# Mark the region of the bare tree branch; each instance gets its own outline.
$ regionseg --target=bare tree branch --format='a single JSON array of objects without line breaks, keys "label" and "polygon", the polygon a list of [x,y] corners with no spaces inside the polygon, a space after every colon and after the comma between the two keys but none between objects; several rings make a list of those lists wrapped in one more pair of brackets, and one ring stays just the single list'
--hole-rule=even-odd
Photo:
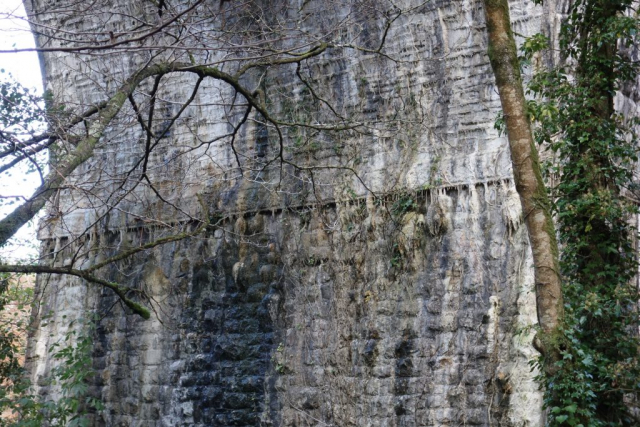
[{"label": "bare tree branch", "polygon": [[97,284],[110,289],[119,297],[121,301],[135,313],[145,319],[150,319],[150,313],[148,309],[127,297],[128,293],[135,290],[123,286],[116,283],[101,279],[87,272],[87,271],[61,267],[54,267],[42,265],[16,265],[0,264],[0,273],[16,273],[39,274],[46,274],[69,275],[81,278],[91,283]]}]

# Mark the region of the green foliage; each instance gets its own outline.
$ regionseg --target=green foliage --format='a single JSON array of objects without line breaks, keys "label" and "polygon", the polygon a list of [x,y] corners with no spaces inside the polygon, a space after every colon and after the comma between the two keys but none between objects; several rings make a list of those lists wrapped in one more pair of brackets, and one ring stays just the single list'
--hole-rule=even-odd
[{"label": "green foliage", "polygon": [[402,266],[403,260],[404,258],[401,252],[400,252],[398,243],[394,243],[392,247],[392,255],[390,259],[390,263],[391,267],[394,267],[398,268]]},{"label": "green foliage", "polygon": [[285,350],[284,343],[280,342],[277,347],[275,352],[272,356],[272,361],[274,365],[274,368],[277,373],[281,375],[285,375],[289,370],[285,362],[286,358],[284,354]]},{"label": "green foliage", "polygon": [[534,54],[548,48],[549,46],[549,41],[548,37],[542,34],[537,33],[525,39],[520,48],[523,55],[520,59],[528,62]]},{"label": "green foliage", "polygon": [[[562,178],[552,192],[562,252],[561,261],[565,315],[563,327],[555,344],[560,354],[559,360],[538,360],[540,368],[550,363],[552,369],[542,370],[541,379],[546,387],[545,404],[550,411],[549,426],[599,426],[636,425],[625,401],[640,394],[640,375],[638,330],[637,291],[633,283],[638,267],[633,241],[637,231],[629,222],[631,215],[638,213],[637,205],[626,198],[637,186],[633,181],[633,168],[637,161],[635,127],[638,120],[623,117],[614,110],[613,98],[626,82],[633,81],[637,74],[637,64],[624,53],[635,41],[639,25],[638,19],[626,15],[633,13],[630,0],[579,0],[571,5],[560,34],[560,50],[566,55],[563,65],[536,73],[529,86],[529,92],[539,99],[530,103],[529,110],[538,142],[554,151],[558,162],[549,166],[549,171]],[[523,51],[525,59],[548,46],[544,37],[536,36],[524,42]]]},{"label": "green foliage", "polygon": [[[5,180],[12,175],[17,182],[16,174],[23,181],[27,181],[25,174],[32,172],[45,170],[46,166],[46,149],[49,145],[49,140],[44,138],[36,140],[30,139],[44,129],[44,115],[42,107],[42,99],[29,90],[13,80],[11,76],[0,76],[0,179]],[[15,194],[21,191],[12,192],[11,196],[0,195],[0,208],[21,203],[22,198]]]},{"label": "green foliage", "polygon": [[41,112],[38,106],[40,98],[31,92],[32,91],[9,78],[0,81],[0,125],[3,132],[8,130],[15,131],[19,131],[27,133],[34,132],[40,127]]},{"label": "green foliage", "polygon": [[[19,322],[13,322],[13,316],[4,316],[0,321],[0,382],[0,414],[2,407],[1,401],[5,396],[6,381],[15,381],[17,373],[21,373],[21,364],[19,359],[20,349],[19,347],[20,339],[17,332],[19,327],[22,326]],[[11,286],[9,274],[4,273],[0,275],[0,312],[2,312],[7,305],[12,302],[9,291]]]},{"label": "green foliage", "polygon": [[[39,427],[43,425],[65,427],[78,427],[89,426],[88,412],[103,410],[101,402],[88,394],[88,383],[95,374],[91,363],[92,339],[95,322],[80,319],[70,323],[69,329],[62,340],[52,345],[50,351],[57,365],[52,371],[52,376],[46,385],[58,387],[61,395],[56,401],[43,401],[39,396],[34,394],[32,388],[18,359],[21,350],[17,347],[18,340],[15,334],[16,328],[9,329],[3,328],[0,332],[0,346],[2,350],[0,366],[3,381],[0,387],[0,412],[6,411],[14,414],[12,419],[0,419],[0,426],[25,427]],[[11,298],[2,293],[2,304],[6,303]]]},{"label": "green foliage", "polygon": [[498,113],[494,122],[494,127],[498,132],[499,136],[503,136],[506,132],[506,124],[504,114],[501,109]]},{"label": "green foliage", "polygon": [[408,212],[416,209],[417,205],[412,195],[407,193],[402,193],[394,203],[391,208],[392,214],[399,219]]}]

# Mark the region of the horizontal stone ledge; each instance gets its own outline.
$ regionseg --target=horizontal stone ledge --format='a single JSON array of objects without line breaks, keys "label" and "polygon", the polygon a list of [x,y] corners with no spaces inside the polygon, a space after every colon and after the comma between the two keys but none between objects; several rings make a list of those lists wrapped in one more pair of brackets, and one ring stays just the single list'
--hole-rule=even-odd
[{"label": "horizontal stone ledge", "polygon": [[[330,199],[315,202],[292,204],[284,206],[276,206],[240,211],[219,211],[210,213],[210,218],[217,218],[214,222],[220,226],[236,219],[241,216],[247,218],[258,214],[270,216],[278,215],[286,211],[292,212],[309,210],[321,208],[334,208],[339,205],[353,205],[366,203],[369,194],[343,199]],[[392,203],[398,200],[402,195],[415,194],[417,201],[425,201],[433,191],[457,191],[473,186],[478,187],[482,186],[511,185],[513,181],[513,176],[477,180],[473,182],[451,182],[426,188],[402,189],[390,192],[376,193],[375,198],[386,203]],[[99,233],[125,233],[143,230],[165,230],[192,222],[196,227],[198,222],[192,219],[185,219],[171,222],[164,221],[169,227],[148,224],[140,220],[138,224],[129,224],[125,227],[103,229]],[[38,240],[44,242],[62,238],[80,237],[69,232],[57,233],[49,233],[41,229],[38,233]],[[86,209],[76,211],[73,215],[67,215],[65,223],[68,224],[73,216],[84,217]]]}]

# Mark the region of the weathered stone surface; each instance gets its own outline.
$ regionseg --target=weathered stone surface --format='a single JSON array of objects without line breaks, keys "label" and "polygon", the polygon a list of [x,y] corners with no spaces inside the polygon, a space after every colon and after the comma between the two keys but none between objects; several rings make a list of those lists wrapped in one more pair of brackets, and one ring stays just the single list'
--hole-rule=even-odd
[{"label": "weathered stone surface", "polygon": [[[499,105],[488,60],[480,1],[429,2],[399,19],[389,34],[386,53],[402,60],[394,63],[365,52],[333,49],[310,64],[309,74],[341,111],[394,128],[385,132],[321,139],[318,147],[298,151],[290,134],[291,158],[301,165],[349,165],[376,194],[386,195],[383,202],[375,201],[351,171],[318,169],[315,189],[291,168],[266,168],[262,181],[223,174],[235,168],[235,158],[227,142],[220,141],[194,151],[168,169],[166,161],[194,143],[194,131],[207,140],[226,132],[224,108],[216,104],[231,92],[219,82],[204,82],[196,105],[187,111],[190,121],[179,122],[151,159],[152,171],[166,198],[190,213],[201,212],[195,194],[203,194],[220,225],[204,235],[158,247],[107,269],[108,278],[147,292],[157,315],[147,322],[125,312],[110,291],[87,286],[71,278],[39,278],[42,300],[38,315],[53,311],[31,338],[31,372],[35,380],[48,374],[53,364],[45,349],[66,331],[68,320],[88,310],[100,313],[92,360],[98,374],[91,390],[107,407],[94,419],[97,426],[321,426],[540,425],[542,401],[526,362],[534,355],[527,328],[535,322],[531,258],[511,177],[507,144],[492,127]],[[47,86],[56,94],[81,105],[95,102],[145,58],[129,52],[110,56],[44,55]],[[164,230],[147,226],[138,218],[182,219],[153,201],[153,194],[141,188],[93,228],[92,240],[114,251],[162,237]],[[143,150],[135,119],[124,114],[108,133],[94,160],[82,168],[77,179],[102,169],[114,177],[126,172]],[[59,248],[95,221],[94,206],[73,191],[64,191],[59,200],[65,221],[50,222],[41,233],[44,253]],[[278,115],[301,116],[305,100],[299,84],[290,82],[291,70],[285,67],[270,73],[267,92]],[[254,161],[277,149],[256,123],[246,125],[235,147]],[[512,2],[515,31],[527,34],[537,29],[537,13],[529,2]],[[193,77],[168,77],[161,87],[162,98],[177,100],[188,97]],[[91,31],[101,25],[100,18],[59,22],[45,13],[34,20]],[[112,1],[109,7],[133,13],[142,9],[143,1]],[[87,255],[79,260],[89,266],[105,255]],[[67,248],[52,263],[71,259],[73,248]],[[357,11],[361,2],[341,2],[345,11]],[[377,35],[382,30],[364,19],[361,25]],[[401,127],[390,118],[396,113],[407,120]],[[43,385],[39,392],[52,396],[57,392]],[[322,10],[323,0],[314,0],[309,7]],[[47,3],[43,0],[29,6],[36,10]]]}]

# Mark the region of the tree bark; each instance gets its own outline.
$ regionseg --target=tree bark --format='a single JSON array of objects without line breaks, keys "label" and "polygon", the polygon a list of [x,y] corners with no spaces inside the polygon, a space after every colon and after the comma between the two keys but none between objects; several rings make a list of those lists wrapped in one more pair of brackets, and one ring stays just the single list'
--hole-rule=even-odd
[{"label": "tree bark", "polygon": [[516,45],[511,28],[508,0],[484,0],[487,30],[489,42],[488,53],[499,93],[507,131],[516,188],[520,197],[533,255],[536,292],[537,314],[542,333],[537,335],[536,346],[544,355],[549,349],[548,341],[559,325],[563,315],[563,299],[558,264],[558,249],[553,221],[550,210],[550,200],[540,172],[540,164],[527,113],[527,106],[520,71]]}]

